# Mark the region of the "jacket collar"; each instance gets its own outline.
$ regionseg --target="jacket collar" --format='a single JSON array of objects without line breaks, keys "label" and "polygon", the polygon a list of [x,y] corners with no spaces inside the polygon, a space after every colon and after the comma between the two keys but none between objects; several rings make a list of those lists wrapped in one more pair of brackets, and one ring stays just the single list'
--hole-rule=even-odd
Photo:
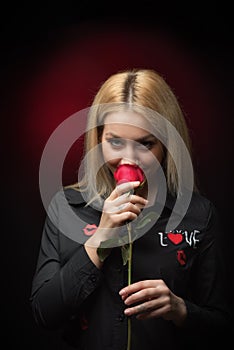
[{"label": "jacket collar", "polygon": [[78,189],[69,187],[70,188],[66,187],[68,188],[64,188],[64,194],[67,200],[70,205],[77,205],[86,204],[86,202],[83,195],[82,194]]}]

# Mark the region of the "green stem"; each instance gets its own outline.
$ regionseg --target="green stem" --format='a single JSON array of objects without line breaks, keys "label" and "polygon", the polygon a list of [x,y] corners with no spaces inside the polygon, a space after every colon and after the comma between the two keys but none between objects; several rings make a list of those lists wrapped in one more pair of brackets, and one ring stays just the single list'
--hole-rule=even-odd
[{"label": "green stem", "polygon": [[[129,222],[127,225],[128,232],[129,246],[128,267],[128,285],[132,284],[131,283],[132,271],[132,244],[131,229],[131,225]],[[128,317],[128,335],[127,346],[127,350],[130,350],[131,348],[131,319],[132,318]]]},{"label": "green stem", "polygon": [[128,285],[132,284],[131,283],[132,267],[132,242],[130,242],[129,245],[129,253],[128,268]]}]

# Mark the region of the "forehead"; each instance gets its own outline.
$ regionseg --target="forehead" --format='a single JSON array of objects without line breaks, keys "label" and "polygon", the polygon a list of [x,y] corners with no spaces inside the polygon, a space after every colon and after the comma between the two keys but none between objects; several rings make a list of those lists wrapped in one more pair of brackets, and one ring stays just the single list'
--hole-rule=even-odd
[{"label": "forehead", "polygon": [[152,129],[148,120],[141,114],[131,111],[119,111],[121,112],[116,112],[110,113],[106,116],[104,122],[104,126],[109,129],[124,127],[127,129],[136,129],[134,130],[140,129],[146,133],[150,133]]}]

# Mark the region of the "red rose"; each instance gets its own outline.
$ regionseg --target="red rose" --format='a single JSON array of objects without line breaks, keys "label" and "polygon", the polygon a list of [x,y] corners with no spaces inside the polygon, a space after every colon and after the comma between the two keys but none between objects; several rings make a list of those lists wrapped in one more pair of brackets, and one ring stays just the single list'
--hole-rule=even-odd
[{"label": "red rose", "polygon": [[123,164],[119,165],[114,173],[114,177],[117,183],[118,184],[126,182],[136,181],[140,181],[140,185],[141,184],[144,182],[145,178],[143,171],[138,165],[134,164]]}]

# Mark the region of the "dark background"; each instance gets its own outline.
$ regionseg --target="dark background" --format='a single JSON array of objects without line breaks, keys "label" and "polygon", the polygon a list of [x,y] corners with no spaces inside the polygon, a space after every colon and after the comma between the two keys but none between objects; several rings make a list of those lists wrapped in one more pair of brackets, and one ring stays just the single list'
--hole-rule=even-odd
[{"label": "dark background", "polygon": [[[119,1],[112,3],[101,2],[93,4],[39,5],[35,3],[8,4],[1,12],[1,84],[2,176],[2,232],[1,236],[2,278],[1,318],[4,324],[3,337],[9,350],[19,346],[25,349],[62,349],[56,334],[37,329],[32,318],[29,302],[31,283],[36,263],[45,213],[40,197],[38,175],[41,155],[47,140],[55,128],[64,120],[74,113],[89,106],[99,86],[110,74],[126,68],[139,67],[153,68],[159,71],[174,90],[185,113],[192,136],[195,167],[201,192],[213,201],[220,213],[222,230],[219,248],[223,250],[229,286],[230,307],[233,311],[233,228],[232,191],[233,176],[232,172],[233,138],[233,23],[231,7],[224,2],[220,5],[212,3],[183,5],[145,1],[139,4],[131,1]],[[80,145],[75,145],[67,157],[64,168],[64,184],[75,180],[79,161],[76,155],[80,153]]]}]

